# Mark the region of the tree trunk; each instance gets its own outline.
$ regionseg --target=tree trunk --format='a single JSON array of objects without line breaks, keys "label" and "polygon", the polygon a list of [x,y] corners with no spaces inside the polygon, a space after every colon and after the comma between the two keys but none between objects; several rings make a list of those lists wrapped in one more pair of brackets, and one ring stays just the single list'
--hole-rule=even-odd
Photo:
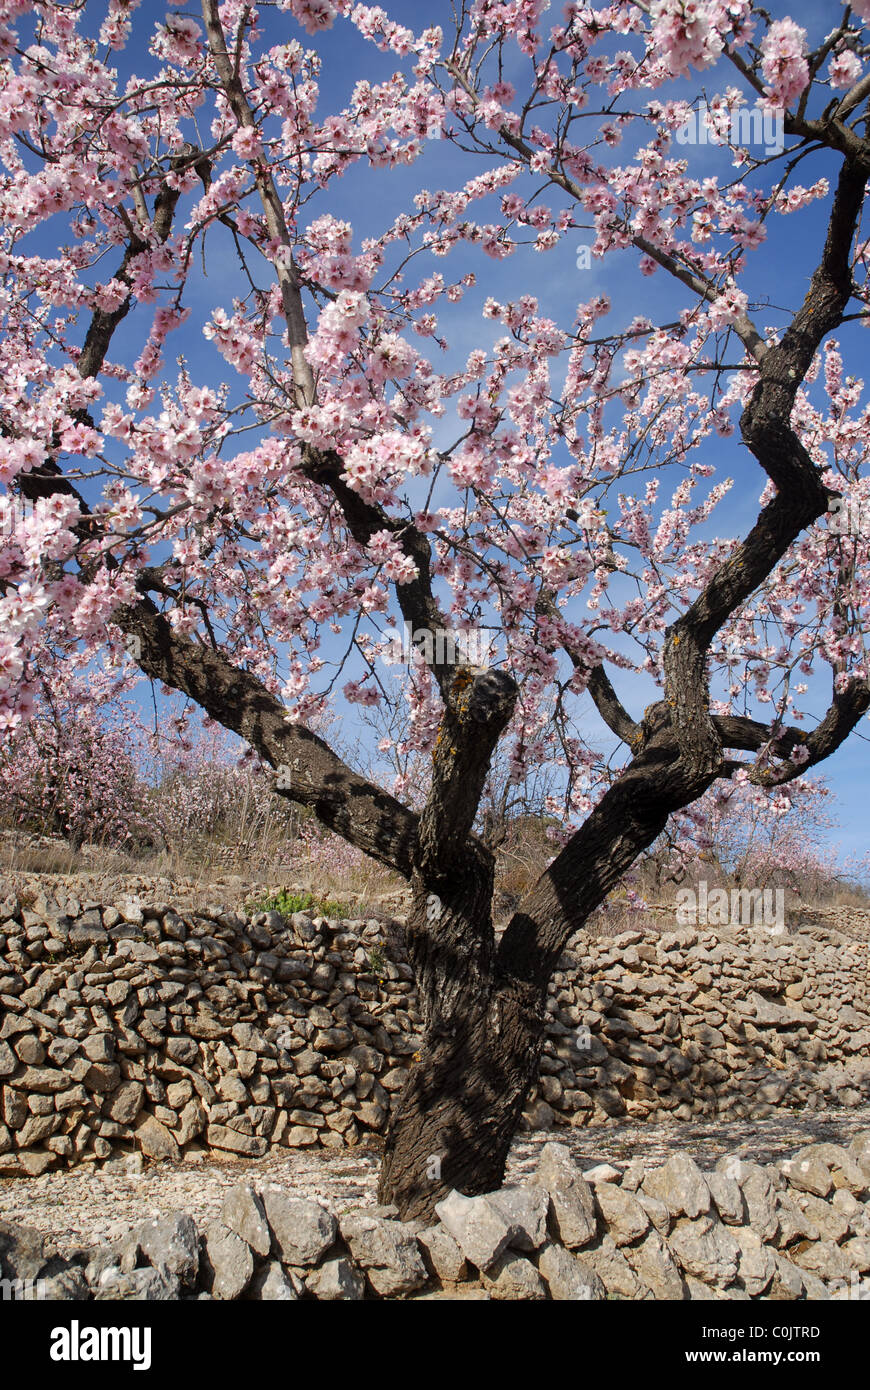
[{"label": "tree trunk", "polygon": [[435,1204],[453,1188],[470,1195],[491,1191],[502,1185],[507,1157],[530,1088],[537,1076],[543,1032],[544,1013],[542,997],[524,999],[515,988],[495,987],[487,999],[476,1001],[473,1014],[461,1020],[449,1034],[430,1037],[421,1061],[412,1067],[411,1077],[394,1113],[387,1133],[379,1189],[379,1200],[395,1203],[404,1219],[432,1219]]},{"label": "tree trunk", "polygon": [[[379,1191],[380,1201],[395,1203],[403,1219],[432,1219],[435,1205],[452,1187],[472,1196],[501,1186],[508,1154],[529,1090],[537,1077],[544,1030],[548,984],[569,936],[579,929],[642,851],[655,841],[673,810],[699,796],[715,778],[715,771],[686,771],[661,727],[607,794],[526,898],[496,947],[490,916],[492,862],[467,850],[441,869],[441,886],[417,870],[406,938],[426,1024],[424,1049],[393,1114],[386,1136]],[[662,723],[662,710],[650,718],[651,729]]]}]

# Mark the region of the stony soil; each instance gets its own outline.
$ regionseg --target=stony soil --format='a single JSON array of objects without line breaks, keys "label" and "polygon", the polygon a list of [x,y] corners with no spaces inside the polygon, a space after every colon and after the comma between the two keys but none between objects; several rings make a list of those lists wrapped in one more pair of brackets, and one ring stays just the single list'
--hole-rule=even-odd
[{"label": "stony soil", "polygon": [[[331,1155],[311,1150],[288,1151],[255,1161],[195,1154],[180,1164],[149,1164],[140,1172],[123,1172],[113,1163],[50,1173],[36,1179],[0,1178],[0,1220],[26,1223],[56,1240],[59,1251],[65,1254],[77,1246],[115,1240],[145,1220],[179,1211],[190,1213],[200,1227],[218,1216],[226,1191],[244,1178],[275,1181],[298,1195],[319,1200],[337,1215],[347,1207],[375,1204],[379,1155],[376,1148],[359,1148]],[[870,1112],[863,1108],[798,1114],[789,1112],[747,1126],[745,1122],[676,1123],[666,1121],[525,1134],[516,1138],[505,1181],[516,1182],[532,1173],[542,1146],[552,1138],[568,1145],[575,1162],[585,1169],[605,1161],[619,1167],[635,1157],[657,1166],[679,1149],[689,1153],[702,1169],[709,1169],[726,1152],[763,1165],[780,1159],[809,1143],[833,1142],[845,1145],[870,1122]]]}]

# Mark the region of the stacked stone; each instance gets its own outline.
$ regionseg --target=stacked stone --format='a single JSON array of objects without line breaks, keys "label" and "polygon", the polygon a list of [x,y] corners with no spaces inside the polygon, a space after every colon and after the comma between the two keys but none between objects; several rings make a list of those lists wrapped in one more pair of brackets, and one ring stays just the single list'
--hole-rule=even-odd
[{"label": "stacked stone", "polygon": [[151,1219],[113,1245],[59,1255],[32,1230],[0,1224],[0,1271],[15,1295],[58,1300],[163,1300],[174,1299],[349,1300],[418,1297],[490,1298],[495,1300],[726,1299],[802,1300],[870,1298],[870,1131],[863,1131],[847,1149],[835,1144],[813,1144],[781,1164],[764,1166],[727,1155],[705,1174],[686,1153],[676,1152],[664,1166],[650,1170],[637,1160],[623,1169],[604,1164],[581,1174],[565,1146],[547,1143],[531,1181],[472,1198],[453,1192],[436,1206],[437,1224],[401,1223],[392,1208],[355,1209],[336,1216],[321,1204],[291,1195],[279,1186],[242,1184],[228,1191],[219,1218],[200,1231],[188,1214]]},{"label": "stacked stone", "polygon": [[422,1044],[409,966],[385,959],[380,922],[329,922],[300,913],[287,920],[272,912],[249,919],[219,910],[183,915],[159,904],[143,909],[133,901],[109,906],[67,899],[55,912],[43,896],[25,906],[12,895],[0,905],[0,1080],[0,1174],[38,1174],[53,1166],[107,1158],[117,1149],[139,1148],[150,1159],[175,1159],[195,1143],[258,1158],[272,1145],[350,1147],[384,1125],[392,1095],[406,1082],[408,1061]]},{"label": "stacked stone", "polygon": [[591,942],[563,956],[553,982],[538,1094],[526,1116],[535,1129],[561,1120],[580,1125],[669,1112],[680,1120],[707,1115],[762,1118],[782,1104],[795,1108],[862,1105],[870,1094],[870,997],[867,942],[843,938],[828,929],[772,936],[762,929],[744,927],[632,932]]},{"label": "stacked stone", "polygon": [[[31,891],[7,894],[0,908],[0,1175],[32,1175],[137,1149],[150,1159],[173,1159],[198,1146],[259,1158],[275,1146],[339,1148],[357,1145],[380,1131],[423,1042],[410,966],[393,943],[395,932],[374,919],[328,920],[304,913],[243,915],[216,907],[196,911],[122,897],[110,904]],[[777,937],[750,928],[635,932],[583,942],[564,955],[550,988],[549,1017],[539,1082],[525,1113],[527,1128],[608,1123],[651,1115],[761,1117],[778,1107],[860,1106],[870,1095],[870,1008],[867,943],[817,927]]]}]

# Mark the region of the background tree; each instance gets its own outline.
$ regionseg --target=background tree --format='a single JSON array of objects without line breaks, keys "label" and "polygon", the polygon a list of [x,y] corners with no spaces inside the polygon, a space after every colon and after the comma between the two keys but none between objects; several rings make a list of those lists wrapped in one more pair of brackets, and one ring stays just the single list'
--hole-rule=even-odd
[{"label": "background tree", "polygon": [[298,815],[274,796],[271,776],[254,755],[240,757],[237,742],[220,726],[202,727],[182,714],[175,719],[178,737],[173,738],[169,731],[153,739],[151,754],[143,768],[149,783],[148,807],[157,840],[178,863],[186,861],[205,867],[216,858],[232,862],[259,861],[265,856],[277,858],[278,849],[293,846],[298,836]]},{"label": "background tree", "polygon": [[820,850],[826,833],[836,825],[826,806],[831,793],[825,784],[803,779],[792,782],[787,797],[750,783],[745,773],[732,780],[718,782],[691,807],[674,815],[662,835],[642,861],[649,880],[657,890],[719,874],[738,887],[745,882],[762,889],[771,886],[813,892],[830,891],[841,876],[829,857],[826,863]]},{"label": "background tree", "polygon": [[31,715],[12,736],[0,742],[0,814],[11,828],[67,838],[75,850],[86,841],[104,845],[122,845],[155,839],[138,762],[144,746],[143,732],[132,710],[118,699],[112,700],[105,682],[92,679],[86,682],[72,669],[61,667],[45,678]]},{"label": "background tree", "polygon": [[[668,0],[567,10],[554,25],[542,0],[465,0],[419,36],[378,9],[341,0],[281,0],[276,6],[202,0],[201,12],[154,23],[128,0],[72,6],[2,0],[3,301],[0,480],[10,491],[0,572],[0,719],[12,729],[28,716],[34,661],[51,649],[122,661],[193,700],[276,769],[276,789],[412,884],[407,939],[425,1019],[426,1047],[390,1122],[380,1188],[408,1217],[426,1213],[449,1186],[472,1192],[496,1187],[539,1055],[547,984],[565,943],[674,814],[735,774],[783,789],[840,746],[870,705],[865,657],[867,533],[822,521],[835,496],[861,516],[869,432],[862,382],[844,374],[839,330],[867,315],[866,244],[859,229],[868,173],[865,0],[823,36],[737,0]],[[353,770],[308,725],[333,699],[372,705],[385,698],[377,645],[390,620],[427,633],[495,624],[500,640],[488,664],[431,652],[414,689],[416,735],[432,760],[427,799],[419,812]],[[492,758],[502,738],[516,770],[543,761],[568,796],[564,843],[496,941],[492,922],[493,854],[472,830]],[[666,313],[625,319],[601,293],[576,303],[574,283],[563,285],[559,322],[541,311],[546,263],[587,227],[593,261],[631,251],[673,286]],[[763,485],[757,518],[742,537],[713,537],[709,523],[730,485],[711,481],[736,422]],[[775,224],[798,211],[814,258],[794,305],[757,311],[750,299],[752,261],[788,301]],[[340,23],[345,39],[371,46],[371,75],[325,113],[343,68],[321,78],[319,54],[298,40]],[[782,149],[742,150],[738,114],[749,98],[782,117]],[[444,354],[460,300],[467,315],[482,270],[480,342],[463,366]],[[344,178],[365,221],[387,208],[380,232],[360,241],[340,212]],[[590,701],[617,745],[607,777],[585,731]],[[233,371],[220,383],[191,326],[195,319]],[[812,715],[819,664],[832,672],[827,712]],[[690,118],[709,134],[697,156],[681,136]],[[434,192],[407,169],[413,163],[454,186]],[[170,332],[185,353],[173,375],[163,363]],[[700,101],[690,85],[699,71],[719,90]],[[712,139],[731,149],[710,173]]]}]

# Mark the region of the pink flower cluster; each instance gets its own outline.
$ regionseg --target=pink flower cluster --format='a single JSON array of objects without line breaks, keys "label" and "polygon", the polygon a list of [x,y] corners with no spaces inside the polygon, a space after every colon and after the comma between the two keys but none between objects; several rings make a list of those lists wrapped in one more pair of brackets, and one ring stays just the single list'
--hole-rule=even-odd
[{"label": "pink flower cluster", "polygon": [[719,25],[725,7],[710,0],[653,0],[650,10],[652,25],[652,37],[657,49],[662,52],[670,72],[675,76],[683,75],[692,67],[704,67],[710,65],[722,51],[723,41]]},{"label": "pink flower cluster", "polygon": [[806,56],[807,50],[806,30],[790,19],[775,20],[768,29],[761,43],[762,71],[768,85],[766,89],[769,103],[774,108],[787,109],[794,104],[801,95],[809,82],[809,69]]}]

